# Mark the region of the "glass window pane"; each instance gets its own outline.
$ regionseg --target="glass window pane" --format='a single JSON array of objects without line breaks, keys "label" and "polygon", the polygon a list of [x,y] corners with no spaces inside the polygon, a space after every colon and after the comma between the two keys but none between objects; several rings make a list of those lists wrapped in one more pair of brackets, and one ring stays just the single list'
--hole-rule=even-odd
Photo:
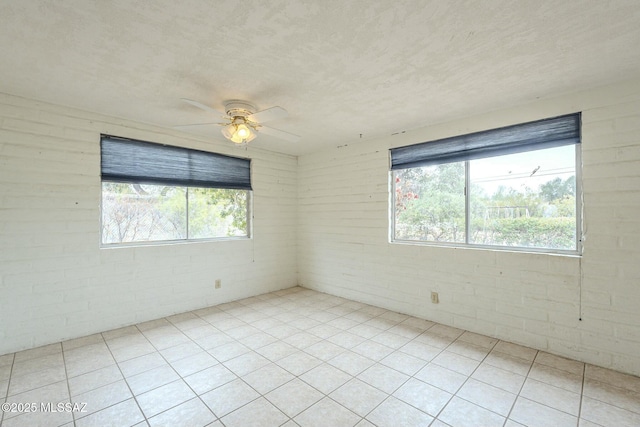
[{"label": "glass window pane", "polygon": [[570,250],[576,250],[576,182],[575,167],[576,145],[575,145],[470,161],[470,230],[469,243],[475,244]]},{"label": "glass window pane", "polygon": [[235,237],[248,236],[248,225],[247,220],[249,191],[243,190],[200,188],[189,188],[188,202],[189,206],[189,239],[224,237]]},{"label": "glass window pane", "polygon": [[185,188],[172,186],[102,182],[102,243],[106,244],[115,243],[186,239],[186,193]]},{"label": "glass window pane", "polygon": [[464,193],[465,173],[464,162],[459,162],[434,166],[399,170],[394,172],[395,188],[395,239],[443,242],[465,242],[465,198]]}]

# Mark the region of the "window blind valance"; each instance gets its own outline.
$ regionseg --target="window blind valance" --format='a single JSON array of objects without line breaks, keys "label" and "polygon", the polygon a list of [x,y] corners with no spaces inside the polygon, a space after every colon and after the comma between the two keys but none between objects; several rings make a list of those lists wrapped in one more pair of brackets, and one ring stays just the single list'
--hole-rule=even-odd
[{"label": "window blind valance", "polygon": [[101,175],[103,180],[110,181],[212,188],[240,189],[251,190],[250,159],[239,158],[202,151],[105,135],[101,135]]},{"label": "window blind valance", "polygon": [[580,143],[580,129],[581,117],[580,113],[567,115],[494,129],[391,149],[391,169],[394,170],[456,162],[517,153]]}]

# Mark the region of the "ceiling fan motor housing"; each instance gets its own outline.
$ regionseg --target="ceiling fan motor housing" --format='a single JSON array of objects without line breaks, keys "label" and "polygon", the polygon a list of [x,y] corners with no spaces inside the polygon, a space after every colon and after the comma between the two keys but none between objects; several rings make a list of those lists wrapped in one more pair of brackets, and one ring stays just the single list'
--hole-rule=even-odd
[{"label": "ceiling fan motor housing", "polygon": [[239,116],[244,117],[248,116],[252,114],[256,111],[256,107],[248,102],[240,100],[230,100],[225,103],[225,110],[226,114],[230,117],[235,117]]}]

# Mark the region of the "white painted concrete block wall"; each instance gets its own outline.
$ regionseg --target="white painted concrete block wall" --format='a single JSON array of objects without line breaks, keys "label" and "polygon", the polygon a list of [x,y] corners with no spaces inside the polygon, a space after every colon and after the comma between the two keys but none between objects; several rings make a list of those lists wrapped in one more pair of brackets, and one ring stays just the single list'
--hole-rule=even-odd
[{"label": "white painted concrete block wall", "polygon": [[[633,374],[640,375],[640,81],[632,81],[497,112],[332,149],[299,158],[299,260],[299,283],[304,286],[392,309]],[[583,111],[584,252],[582,258],[501,251],[394,244],[389,243],[389,197],[388,148],[575,112]],[[430,304],[430,291],[439,291],[440,305]]]},{"label": "white painted concrete block wall", "polygon": [[[0,354],[41,345],[296,285],[296,239],[295,235],[297,158],[251,148],[242,152],[223,142],[216,143],[153,127],[6,95],[0,96]],[[99,249],[100,185],[99,137],[101,133],[116,135],[252,158],[254,193],[254,239],[106,249]],[[222,278],[222,288],[214,291],[214,281]]]},{"label": "white painted concrete block wall", "polygon": [[[631,373],[640,374],[640,215],[640,80],[417,130],[398,136],[364,142],[330,150],[297,159],[251,148],[248,152],[140,124],[0,94],[0,354],[290,286],[298,284],[382,306]],[[583,133],[585,249],[583,258],[392,244],[388,243],[388,148],[567,113],[583,110]],[[254,160],[254,240],[111,249],[99,249],[99,133],[106,133],[250,157]],[[428,300],[431,289],[440,292],[441,303],[433,306]],[[215,277],[223,279],[223,288],[215,293],[212,289]]]}]

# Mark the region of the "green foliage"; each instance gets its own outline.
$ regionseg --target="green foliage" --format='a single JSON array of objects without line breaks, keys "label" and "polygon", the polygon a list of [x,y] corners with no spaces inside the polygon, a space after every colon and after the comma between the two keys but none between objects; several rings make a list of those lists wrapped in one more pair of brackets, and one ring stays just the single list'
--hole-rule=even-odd
[{"label": "green foliage", "polygon": [[186,222],[184,218],[184,211],[180,216],[180,207],[184,206],[185,192],[183,188],[123,183],[104,182],[102,188],[102,243],[111,243],[177,239],[186,237]]},{"label": "green foliage", "polygon": [[451,163],[435,168],[424,168],[404,170],[396,174],[396,239],[464,242],[464,223],[464,165],[457,163]]},{"label": "green foliage", "polygon": [[213,233],[212,229],[224,229],[223,233],[228,236],[248,235],[247,216],[248,191],[244,190],[197,188],[190,188],[189,193],[189,224],[191,236],[200,236]]},{"label": "green foliage", "polygon": [[113,243],[143,241],[208,238],[227,236],[244,236],[248,234],[247,225],[247,215],[248,191],[240,190],[189,188],[172,186],[104,182],[102,193],[102,243]]},{"label": "green foliage", "polygon": [[174,239],[183,239],[187,237],[186,220],[186,192],[184,188],[177,187],[157,186],[152,186],[150,190],[154,193],[156,203],[157,213],[162,218],[166,233]]},{"label": "green foliage", "polygon": [[520,247],[570,249],[575,248],[575,240],[576,226],[574,218],[562,218],[520,217],[518,218],[506,218],[494,219],[488,224],[477,224],[483,220],[478,219],[474,220],[473,229],[473,243],[480,244]]},{"label": "green foliage", "polygon": [[573,176],[563,181],[562,179],[558,177],[540,186],[540,194],[542,199],[550,203],[554,201],[573,196],[575,196],[575,177]]},{"label": "green foliage", "polygon": [[[575,176],[566,179],[556,178],[541,185],[539,189],[524,187],[517,189],[502,185],[489,195],[479,186],[472,186],[470,197],[470,243],[487,245],[565,249],[575,249],[576,230],[575,207]],[[465,242],[465,229],[464,162],[429,167],[395,171],[395,239],[449,242]]]}]

